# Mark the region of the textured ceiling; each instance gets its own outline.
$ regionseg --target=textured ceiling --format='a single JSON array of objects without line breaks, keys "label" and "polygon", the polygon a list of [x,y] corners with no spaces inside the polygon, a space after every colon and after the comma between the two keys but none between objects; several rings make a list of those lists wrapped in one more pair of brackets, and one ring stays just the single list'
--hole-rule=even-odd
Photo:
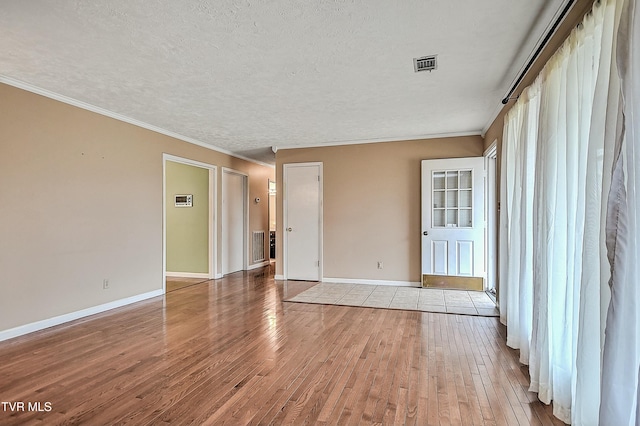
[{"label": "textured ceiling", "polygon": [[[287,147],[385,140],[399,140],[450,134],[479,134],[489,124],[507,90],[564,1],[546,0],[348,0],[295,2],[284,0],[154,0],[0,0],[0,77],[16,80],[224,150],[269,162],[272,146]],[[437,53],[439,69],[430,73],[414,73],[412,58]]]}]

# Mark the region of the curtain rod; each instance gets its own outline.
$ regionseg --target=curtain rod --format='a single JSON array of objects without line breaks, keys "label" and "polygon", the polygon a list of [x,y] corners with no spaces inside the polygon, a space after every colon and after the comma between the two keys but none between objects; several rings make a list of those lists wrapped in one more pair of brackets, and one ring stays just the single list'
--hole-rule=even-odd
[{"label": "curtain rod", "polygon": [[575,2],[575,0],[569,0],[558,17],[555,21],[534,53],[518,77],[505,97],[502,101],[502,104],[507,104],[510,99],[518,99],[510,97],[521,82],[533,64],[547,44],[564,18],[570,10]]}]

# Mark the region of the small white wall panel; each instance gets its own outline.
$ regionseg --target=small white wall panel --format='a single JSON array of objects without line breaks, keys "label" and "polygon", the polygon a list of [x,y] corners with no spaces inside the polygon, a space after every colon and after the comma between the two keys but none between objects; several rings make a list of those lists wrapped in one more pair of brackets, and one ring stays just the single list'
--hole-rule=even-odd
[{"label": "small white wall panel", "polygon": [[473,276],[474,247],[474,241],[460,241],[456,241],[457,249],[458,267],[457,276]]},{"label": "small white wall panel", "polygon": [[448,241],[444,240],[433,240],[432,243],[432,248],[431,252],[432,256],[432,273],[438,275],[448,275]]}]

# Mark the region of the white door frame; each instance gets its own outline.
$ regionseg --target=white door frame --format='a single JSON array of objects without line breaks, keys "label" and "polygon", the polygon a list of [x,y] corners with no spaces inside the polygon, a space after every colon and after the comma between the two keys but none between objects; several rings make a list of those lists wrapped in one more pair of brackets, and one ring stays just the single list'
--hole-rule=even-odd
[{"label": "white door frame", "polygon": [[189,165],[207,169],[209,172],[209,225],[208,242],[208,278],[213,279],[218,277],[217,272],[217,228],[216,217],[217,195],[217,188],[216,184],[217,178],[217,166],[165,153],[163,153],[163,181],[162,190],[163,206],[162,211],[163,219],[163,232],[162,237],[163,243],[163,281],[162,285],[163,293],[166,293],[166,253],[167,251],[166,242],[166,165],[167,161]]},{"label": "white door frame", "polygon": [[275,225],[281,228],[282,241],[283,247],[283,276],[284,280],[288,280],[288,253],[287,240],[285,226],[288,222],[287,169],[293,167],[314,166],[318,166],[319,172],[319,220],[318,237],[319,245],[318,249],[319,255],[318,281],[322,281],[323,277],[323,162],[306,162],[302,163],[291,163],[283,164],[283,219],[281,223]]},{"label": "white door frame", "polygon": [[[243,176],[243,256],[243,270],[248,270],[248,261],[249,257],[248,250],[249,246],[248,242],[249,228],[249,217],[248,213],[249,205],[249,176],[247,173],[226,167],[222,167],[222,177],[221,184],[224,189],[225,181],[225,174],[233,174]],[[224,208],[221,208],[220,223],[224,224]],[[224,241],[222,243],[221,253],[224,258],[225,252]],[[224,259],[221,268],[221,272],[223,272],[224,266]]]},{"label": "white door frame", "polygon": [[[269,255],[267,258],[270,262],[275,259],[275,253],[273,258],[271,258],[271,222],[276,220],[276,224],[273,232],[277,232],[277,220],[275,212],[277,208],[277,193],[275,192],[276,182],[275,180],[268,179],[267,193],[268,195],[268,233],[269,249],[268,247]],[[274,211],[272,216],[272,210]],[[272,185],[273,187],[273,193],[272,190]]]},{"label": "white door frame", "polygon": [[497,140],[496,138],[484,153],[485,161],[485,221],[486,225],[485,232],[485,268],[487,281],[486,282],[485,290],[493,288],[497,291],[497,272],[498,222],[497,201],[498,197],[497,190]]}]

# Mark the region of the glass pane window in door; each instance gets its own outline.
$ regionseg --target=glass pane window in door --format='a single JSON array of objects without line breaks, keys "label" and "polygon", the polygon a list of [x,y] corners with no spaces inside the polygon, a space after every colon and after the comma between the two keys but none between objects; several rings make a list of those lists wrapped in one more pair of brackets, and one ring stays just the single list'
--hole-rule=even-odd
[{"label": "glass pane window in door", "polygon": [[458,191],[456,190],[449,189],[447,190],[446,203],[446,207],[449,208],[457,208],[458,206]]},{"label": "glass pane window in door", "polygon": [[446,174],[446,188],[449,189],[458,189],[458,183],[459,179],[458,178],[459,172],[457,171],[447,171]]},{"label": "glass pane window in door", "polygon": [[432,227],[472,227],[473,209],[473,170],[447,170],[445,171],[436,171],[432,172]]},{"label": "glass pane window in door", "polygon": [[446,172],[443,171],[439,172],[433,172],[432,178],[433,180],[433,189],[436,190],[444,190],[445,188],[445,173]]},{"label": "glass pane window in door", "polygon": [[462,227],[472,227],[473,225],[472,220],[471,209],[467,208],[468,209],[460,209],[458,213],[459,213],[459,226]]},{"label": "glass pane window in door", "polygon": [[458,192],[460,193],[459,202],[459,206],[462,207],[468,208],[472,207],[472,190],[470,189],[462,189]]},{"label": "glass pane window in door", "polygon": [[433,222],[432,227],[443,227],[446,225],[445,214],[445,209],[441,209],[437,210],[433,210]]},{"label": "glass pane window in door", "polygon": [[456,209],[447,209],[446,212],[446,226],[449,227],[458,227],[458,210]]},{"label": "glass pane window in door", "polygon": [[459,189],[471,189],[472,187],[472,171],[470,170],[462,170],[460,171],[459,172]]},{"label": "glass pane window in door", "polygon": [[434,209],[435,208],[442,208],[446,207],[445,204],[445,191],[434,190],[433,193],[433,198],[432,200]]}]

